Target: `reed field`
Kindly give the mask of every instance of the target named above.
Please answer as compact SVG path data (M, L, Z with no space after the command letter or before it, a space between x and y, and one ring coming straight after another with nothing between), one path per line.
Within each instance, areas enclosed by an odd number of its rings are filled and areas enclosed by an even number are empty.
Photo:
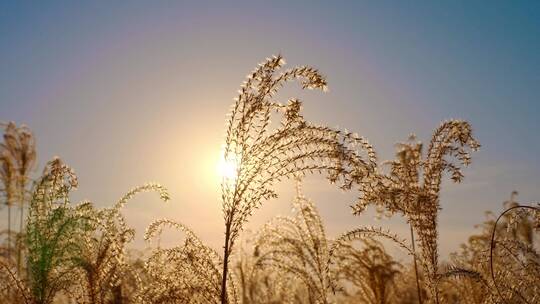
M289 82L297 82L303 90L327 91L326 76L311 66L286 67L284 58L279 54L263 61L250 73L242 84L226 118L221 185L221 203L222 215L222 229L214 234L223 236L223 244L218 250L206 243L186 224L166 218L157 218L143 231L137 231L127 223L124 208L132 198L143 192L150 192L163 201L173 200L165 186L154 182L134 187L112 205L101 209L90 201L73 202L69 197L79 184L75 171L59 157L38 166L35 134L21 122L3 122L0 150L0 198L7 225L0 228L0 303L15 304L88 303L152 303L249 304L294 303L301 304L364 303L375 304L438 303L540 303L540 205L535 202L520 202L517 191L500 198L503 212L488 212L478 231L447 258L440 255L440 242L441 188L445 179L458 183L467 183L467 167L483 149L474 132L474 122L452 119L441 122L423 142L414 135L404 134L404 141L396 144L395 157L390 160L380 160L376 148L362 135L309 121L303 115L304 102L300 99L278 100L278 91ZM326 224L318 211L318 205L302 187L305 176L321 175L332 185L357 197L349 216L361 216L371 207L382 217L402 217L410 230L404 235L383 227L365 226L358 220L358 226L335 237L328 237ZM244 227L260 207L278 196L277 183L290 183L296 190L290 213L278 215L251 234ZM179 237L173 247L163 247L154 241L166 230L177 230ZM143 251L128 250L136 235L144 236L150 249ZM401 250L407 259L395 258L386 247L390 244ZM158 203L145 208L161 208Z

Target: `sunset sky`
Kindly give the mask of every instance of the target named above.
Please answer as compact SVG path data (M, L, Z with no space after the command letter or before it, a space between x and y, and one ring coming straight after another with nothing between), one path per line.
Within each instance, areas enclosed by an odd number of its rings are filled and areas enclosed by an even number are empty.
M169 217L191 226L203 239L219 249L223 236L219 181L216 170L224 135L225 116L244 77L264 58L280 52L290 65L312 65L328 78L329 92L302 92L297 85L289 85L280 97L301 97L306 119L354 131L370 140L383 160L393 158L394 144L413 133L427 143L433 130L443 119L460 118L470 121L482 146L465 172L464 184L454 185L446 181L443 186L440 238L443 255L457 249L483 220L485 210L501 211L501 203L516 189L522 202L540 201L540 2L480 1L417 2L353 1L206 2L136 1L128 3L101 1L78 3L74 1L0 3L0 120L27 124L37 137L39 163L34 175L38 175L46 161L57 154L76 170L81 187L73 194L73 202L88 199L100 206L108 206L132 187L148 181L157 181L169 188L173 200L165 206L154 194L143 194L126 207L127 219L139 232L135 245L142 246L141 233L153 218ZM340 192L320 178L307 178L304 193L317 204L332 236L359 225L383 225L407 237L403 220L375 221L371 212L361 217L351 216L350 207L356 194ZM280 198L266 203L257 211L248 227L255 230L274 215L288 213L293 195L292 182L280 184ZM0 226L5 227L5 208L0 215Z

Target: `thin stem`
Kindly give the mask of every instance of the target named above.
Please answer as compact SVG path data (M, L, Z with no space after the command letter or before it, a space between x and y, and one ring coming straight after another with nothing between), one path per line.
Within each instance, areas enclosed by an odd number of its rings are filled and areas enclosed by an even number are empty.
M21 263L23 244L22 246L23 230L23 222L24 216L23 218L24 212L24 199L21 199L20 212L20 223L18 240L17 245L17 272L20 276L21 270Z
M8 201L8 227L7 234L8 234L7 241L8 241L7 248L7 260L6 260L9 266L10 265L11 249L11 205ZM7 289L8 297L10 297L11 291L11 289Z
M222 280L221 289L221 303L223 304L228 304L227 293L226 289L228 270L229 248L230 235L230 231L231 223L226 223L225 243L224 247L223 268Z
M8 239L7 250L7 259L8 263L10 262L11 250L11 205L9 202L8 207L8 228L7 232L8 236L7 241Z
M506 299L502 294L497 283L494 270L493 261L493 250L495 246L495 237L498 223L501 218L506 214L515 209L527 209L535 211L540 212L540 208L535 207L531 206L521 205L517 205L519 206L514 206L506 210L499 215L494 223L490 241L490 249L489 262L491 277L496 290L498 295L503 301L505 303L509 303ZM517 292L511 287L512 292L518 295L525 303L529 303L521 294Z
M410 229L412 245L413 255L414 266L415 272L415 276L417 287L418 299L420 304L422 304L423 303L421 294L421 290L420 286L418 270L416 256L415 245L415 241L413 228L411 222L410 225Z

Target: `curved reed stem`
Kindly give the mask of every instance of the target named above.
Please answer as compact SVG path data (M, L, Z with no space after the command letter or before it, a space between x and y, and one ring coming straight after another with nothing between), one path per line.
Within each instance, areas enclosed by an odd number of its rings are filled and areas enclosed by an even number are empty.
M532 206L518 205L519 206L514 206L507 209L498 216L494 223L491 235L490 242L489 264L491 277L495 288L498 295L505 304L510 304L502 294L500 290L496 280L493 262L493 250L495 246L495 237L497 225L502 217L506 214L516 209L526 209L540 212L540 208ZM525 303L529 303L520 293L516 292L512 288L512 291L518 295Z

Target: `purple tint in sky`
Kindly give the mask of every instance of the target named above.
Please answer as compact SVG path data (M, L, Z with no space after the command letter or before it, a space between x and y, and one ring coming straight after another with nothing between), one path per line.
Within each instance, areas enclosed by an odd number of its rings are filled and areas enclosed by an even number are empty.
M519 191L521 201L540 200L540 85L540 2L467 1L435 2L327 2L204 2L135 1L131 3L54 1L46 3L38 2L3 1L0 5L0 120L27 124L37 133L40 168L52 155L59 155L78 171L81 185L73 200L88 198L100 206L109 205L131 187L149 180L161 181L172 191L172 206L164 206L151 196L142 197L153 202L135 203L126 209L139 232L152 218L168 216L184 222L217 247L222 237L218 187L212 179L214 161L220 149L226 112L243 77L259 62L271 54L282 53L291 65L304 64L316 66L328 77L330 93L298 92L296 85L286 88L282 97L299 96L305 100L305 116L315 121L356 131L370 139L384 160L392 157L395 142L406 139L412 131L425 142L439 122L448 118L463 118L471 122L483 148L473 155L473 165L464 171L466 177L462 185L446 184L442 195L441 240L444 254L454 250L483 218L483 210L499 210L513 189ZM348 207L354 197L342 194L314 179L307 181L306 192L319 206L332 235L360 224L371 224L371 217L353 217ZM293 188L286 184L279 200L265 205L253 218L253 230L274 214L288 212ZM389 222L400 230L402 223Z

